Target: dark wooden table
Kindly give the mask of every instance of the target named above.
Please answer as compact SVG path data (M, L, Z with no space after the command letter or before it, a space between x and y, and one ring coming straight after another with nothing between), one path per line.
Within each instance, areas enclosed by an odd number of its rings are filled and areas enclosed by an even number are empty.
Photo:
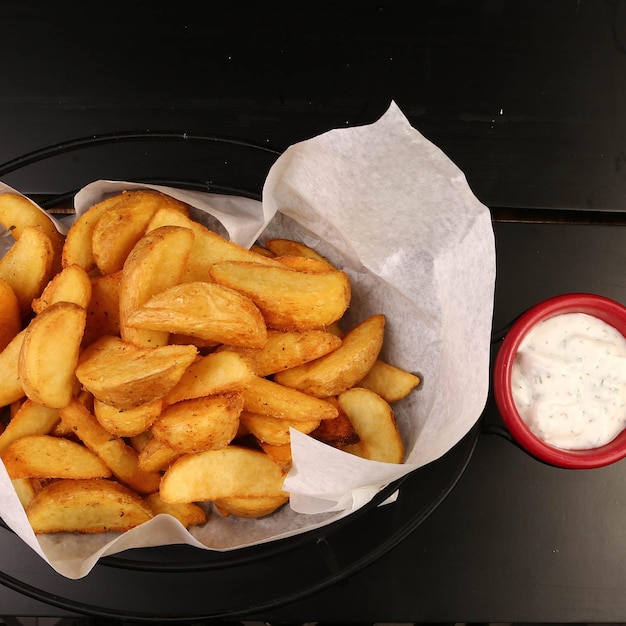
M0 164L56 143L113 133L157 131L234 137L278 150L331 128L373 122L394 99L417 129L443 149L464 171L477 197L493 210L498 262L494 330L542 298L570 291L593 291L626 302L626 6L619 0L473 0L441 0L437 2L361 2L271 3L252 7L210 2L204 8L185 3L106 3L89 9L79 2L1 5ZM626 622L626 464L582 472L560 470L537 462L501 435L499 418L490 401L482 420L480 437L465 473L445 500L395 548L346 579L288 604L247 616L269 622ZM62 593L64 583L1 531L0 567ZM40 602L0 585L0 616L57 616L76 613L59 605ZM26 193L54 193L68 189L61 167L22 182ZM115 569L98 566L103 596ZM87 157L69 156L72 171L80 170Z

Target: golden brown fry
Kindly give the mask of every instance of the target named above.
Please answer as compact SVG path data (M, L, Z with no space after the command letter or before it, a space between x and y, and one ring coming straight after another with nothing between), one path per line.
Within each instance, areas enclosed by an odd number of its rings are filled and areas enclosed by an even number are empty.
M53 408L61 408L69 403L74 393L76 379L75 372L86 319L85 309L71 302L58 302L49 306L34 318L26 330L20 353L18 365L19 378L26 395L37 403Z
M159 209L165 206L186 216L188 208L185 204L171 197L154 190L146 189L139 189L122 193L120 201L100 215L94 226L92 236L92 250L95 263L103 275L111 274L121 270L129 253L145 233L152 218Z
M252 263L240 262L224 262L214 264L210 269L211 278L216 282L239 291L247 296L259 307L265 318L268 327L280 330L303 330L316 328L320 329L338 320L345 313L350 301L350 283L346 274L338 271L330 271L322 273L308 273L291 270L283 265L279 267L270 267Z
M238 354L226 351L213 353L198 358L191 363L176 385L167 393L164 399L166 404L172 404L184 400L223 393L243 389L243 383L254 376L253 371L244 359Z
M150 433L150 437L144 444L139 452L138 463L139 468L143 471L150 472L158 472L166 470L173 462L184 454L167 443L156 438Z
M0 193L0 224L6 228L16 240L20 238L25 228L34 226L40 228L50 239L54 252L54 257L51 270L55 273L61 269L61 254L64 238L58 230L51 217L34 203L27 198L15 193Z
M316 429L310 433L312 437L333 447L342 448L348 445L356 445L359 441L359 436L350 420L334 397L332 402L335 402L339 409L338 416L334 419L322 421Z
M396 425L394 413L390 405L373 391L364 388L354 387L344 392L338 396L338 401L341 408L346 413L359 436L360 442L353 448L347 445L344 449L370 460L401 464L404 459L404 448L401 436Z
M388 402L395 402L405 397L415 388L420 384L420 378L416 375L378 359L374 363L369 371L363 379L356 384L360 387L364 387L370 389L375 392Z
M274 445L262 442L258 442L263 450L274 462L278 464L281 470L285 474L287 474L292 464L291 444L279 445Z
M138 465L138 457L136 451L121 438L113 436L101 426L97 420L80 401L74 400L60 411L61 419L68 425L73 433L93 452L100 457L109 468L117 479L139 493L145 494L157 491L159 487L160 476L159 472L150 472L142 471Z
M102 277L91 277L91 298L87 310L87 318L84 336L84 344L86 347L101 337L107 335L120 335L119 300L119 289L122 273L118 272Z
M115 481L106 479L89 479L81 480L67 479L52 482L41 490L31 501L26 510L28 518L35 533L75 532L82 533L123 532L150 520L153 516L151 509L136 493Z
M151 348L141 347L112 336L104 336L82 352L75 374L84 387L97 399L119 409L130 409L162 398L173 388L196 357L197 349L193 346L162 346ZM106 371L106 376L101 375Z
M230 392L224 394L181 401L166 408L152 427L152 432L155 438L165 442L178 451L190 453L222 448L229 444L237 434L240 414L243 408L243 395L239 392Z
M4 453L11 443L23 437L31 435L45 435L51 432L60 420L60 416L58 410L38 404L27 398L21 405L13 416L0 436L0 454Z
M292 368L321 357L338 348L341 344L341 339L324 330L286 331L267 330L267 340L262 348L243 348L227 346L219 349L238 353L249 362L254 372L259 376L263 377L271 375L277 372Z
M172 464L165 473L161 482L160 495L165 502L189 502L212 501L235 496L239 497L278 496L285 493L283 487L284 476L277 464L261 451L232 445L218 450L212 450L183 456Z
M4 280L0 278L0 351L4 350L13 338L20 332L22 328L20 306L18 299L12 287Z
M65 268L55 275L49 282L44 289L40 297L34 299L32 303L32 309L36 314L40 313L49 306L57 302L72 302L85 309L89 306L92 289L90 277L84 269L77 265L70 265Z
M336 268L323 256L314 249L300 242L291 239L277 238L266 240L265 245L276 257L294 256L314 259L324 264L328 270Z
M267 516L274 512L286 503L289 499L288 494L277 494L279 495L259 496L253 497L247 496L239 497L235 496L217 499L214 503L216 508L221 515L225 516L232 515L245 518L257 518Z
M144 497L145 501L155 516L159 514L166 514L176 518L185 528L202 525L207 522L207 513L202 507L194 503L167 503L162 500L157 492Z
M166 226L150 231L139 240L126 259L123 270L119 290L120 333L123 340L146 346L167 345L168 332L146 330L130 326L128 321L131 314L156 294L180 282L183 275L194 239L194 234L190 229L171 226Z
M112 434L121 437L133 437L147 431L154 423L158 418L161 413L163 403L162 399L158 399L151 402L128 409L120 409L95 399L93 405L94 415L105 429Z
M239 346L260 347L265 343L267 337L265 320L256 305L247 297L232 289L208 282L188 282L172 286L154 295L142 305L129 313L126 320L127 325L136 328L172 333L184 334L213 342Z
M280 418L243 411L240 416L240 420L246 428L259 442L279 446L289 444L290 440L290 427L306 434L310 433L316 429L320 424L320 419L302 420L292 420ZM334 421L334 419L322 421Z
M295 389L288 388L277 383L261 377L253 377L244 383L244 408L249 412L296 421L302 421L332 419L338 415L338 408L326 400L314 397Z
M26 226L20 237L0 260L0 278L7 282L12 288L19 302L20 310L23 315L30 311L32 300L40 295L53 274L54 249L51 239L40 226Z
M111 471L99 457L84 446L75 442L63 438L46 435L29 435L20 438L11 443L2 455L2 460L11 479L30 478L70 478L74 479L95 478L107 478L111 476Z
M331 353L312 362L276 374L274 380L279 383L321 398L335 396L352 387L366 375L378 357L383 344L385 323L385 317L381 314L375 314L363 321L344 336L341 346Z

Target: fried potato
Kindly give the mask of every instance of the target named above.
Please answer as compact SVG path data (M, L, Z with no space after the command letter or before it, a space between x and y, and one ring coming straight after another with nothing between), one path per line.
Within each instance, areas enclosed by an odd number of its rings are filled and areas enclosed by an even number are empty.
M17 297L11 285L4 280L0 278L0 351L4 350L13 338L21 331L22 327L20 304Z
M173 388L196 357L197 349L193 346L182 346L170 345L148 348L135 345L113 336L104 336L84 350L80 357L76 370L76 375L81 384L100 401L122 410L129 409L154 401L163 397Z
M303 256L278 256L274 258L289 269L300 272L313 273L325 273L335 269L327 263L321 260L316 259Z
M277 495L250 497L233 497L221 498L215 501L214 504L219 513L226 517L230 515L246 518L257 518L269 515L285 504L290 499L286 493Z
M91 298L92 286L90 277L84 269L77 265L70 265L65 268L55 275L49 282L44 289L40 297L36 298L32 301L32 308L35 314L41 313L47 307L57 302L72 302L85 309L89 306Z
M148 227L148 231L167 225L189 228L194 232L195 240L189 256L188 262L184 277L184 282L205 281L209 280L208 270L214 263L226 261L243 261L278 266L278 262L259 253L246 249L210 230L205 226L189 218L170 210L159 210Z
M292 457L291 446L290 444L278 445L274 445L264 442L259 442L260 446L263 450L274 462L278 464L281 470L286 475L292 464Z
M219 349L238 353L249 362L254 372L259 376L263 377L271 375L277 372L292 368L330 353L341 345L341 339L324 330L284 331L268 330L266 343L260 348L243 348L227 346Z
M40 295L53 274L54 249L51 239L40 226L26 226L17 240L5 255L0 260L0 278L7 282L12 288L17 297L22 316L30 311L32 300Z
M26 478L19 479L12 479L11 482L19 500L25 510L37 493L37 490L33 480Z
M98 421L80 401L74 400L60 411L61 419L80 440L108 466L113 474L118 480L139 493L144 494L155 492L159 489L160 474L156 472L149 472L141 470L138 465L138 456L135 450L121 438L112 435L102 427Z
M152 427L152 433L155 438L165 442L175 449L187 453L200 452L204 450L213 450L222 448L229 444L237 434L240 414L243 408L243 395L239 392L231 392L224 394L181 401L166 408Z
M163 400L159 399L128 409L119 409L113 406L107 404L97 399L94 399L93 407L95 416L100 424L109 432L114 435L121 437L132 437L140 434L148 430L160 416L163 404Z
M152 218L159 209L165 206L186 216L188 209L187 205L171 197L154 190L146 189L139 189L125 192L121 196L120 201L100 215L94 226L92 236L92 248L95 264L103 275L111 274L121 270L128 255L139 240L145 233Z
M318 261L325 265L327 269L336 269L325 257L309 246L300 242L291 239L277 238L266 240L264 245L268 249L277 257L301 257L313 259Z
M123 339L144 346L166 345L169 336L167 332L142 329L130 326L128 322L129 316L154 295L178 283L183 275L194 239L194 234L190 229L171 226L165 226L151 231L140 239L126 259L123 269L119 290L120 334Z
M116 482L108 479L64 479L51 483L42 489L31 501L25 511L35 533L75 532L88 534L106 532L123 532L150 520L153 516L151 509L135 492Z
M330 420L323 420L315 430L310 433L312 437L333 447L342 448L348 445L356 445L359 441L359 436L350 420L334 397L333 400L339 408L339 412L337 417Z
M197 358L191 363L174 387L165 395L164 400L166 404L172 404L184 400L223 393L243 388L243 383L253 377L254 373L246 361L237 353L225 351L212 353Z
M142 471L151 472L158 472L166 470L172 463L184 454L170 445L166 442L156 438L151 436L143 446L139 453L138 460L138 466Z
M21 384L27 396L37 403L53 408L61 408L69 403L74 391L76 378L75 373L86 320L86 313L85 309L71 302L57 302L44 310L33 319L26 330L18 361L18 371Z
M87 318L84 339L84 345L89 345L101 337L107 335L120 335L119 298L119 289L122 276L122 271L104 277L91 277L91 297L87 309Z
M163 500L171 503L186 502L212 501L235 496L239 497L278 496L285 493L283 487L284 476L280 469L264 452L233 445L217 450L212 450L183 456L173 463L163 476L160 489L160 495Z
M266 325L263 316L252 300L232 289L208 282L188 282L172 286L154 295L142 305L129 313L126 319L126 324L131 327L169 333L177 333L218 343L240 346L261 347L267 339Z
M58 231L54 222L48 214L27 198L17 194L8 192L0 194L0 224L10 232L14 239L18 240L26 228L34 226L40 228L50 239L54 252L52 267L54 274L61 269L61 254L64 241L63 235Z
M67 439L48 435L28 435L20 438L12 442L2 454L2 460L11 479L28 478L69 478L73 479L96 478L107 478L111 476L111 471L99 457L84 446L80 444Z
M355 448L345 447L345 451L351 451L370 460L401 464L404 459L404 447L401 436L397 427L393 410L389 404L374 392L368 389L358 387L354 387L338 395L338 402L341 408L347 415L359 436L360 441Z
M309 273L291 270L285 267L271 267L245 262L223 262L212 265L210 269L211 278L217 283L241 292L250 298L262 312L268 327L280 330L303 330L324 327L338 320L344 313L349 305L351 293L349 279L345 273L337 271L330 271L322 273Z
M374 363L364 378L358 382L356 386L368 388L375 392L388 402L393 403L405 397L415 388L420 384L420 377L416 375L394 366L382 360L378 359Z
M320 424L320 419L304 420L294 420L272 417L247 411L243 411L240 416L241 421L248 431L260 442L278 446L289 444L290 440L290 427L306 434L313 432ZM335 421L334 420L323 420L325 421Z
M194 503L167 503L162 500L157 492L144 497L144 500L151 510L153 515L166 514L176 518L185 528L202 525L207 521L207 513L202 507Z
M356 326L343 337L341 346L329 354L314 361L276 374L273 379L278 383L321 398L337 395L353 386L365 376L377 359L383 344L385 323L385 315L377 314L371 316Z
M329 401L311 396L298 390L283 386L277 383L261 377L253 377L244 383L243 391L244 401L244 409L249 412L296 421L305 421L331 419L338 415L338 409Z
M27 399L19 408L8 423L5 429L0 435L0 454L3 454L12 443L23 437L34 435L46 435L52 432L55 426L60 420L58 409L49 408Z
M62 266L77 265L89 272L96 267L92 244L93 231L100 217L123 201L122 195L116 195L103 200L92 206L74 221L65 237L62 253Z

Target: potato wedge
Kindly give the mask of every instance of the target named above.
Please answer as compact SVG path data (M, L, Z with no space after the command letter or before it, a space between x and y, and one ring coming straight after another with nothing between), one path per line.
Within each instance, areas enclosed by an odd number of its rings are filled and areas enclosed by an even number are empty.
M268 249L277 257L284 257L288 256L309 258L314 259L324 264L327 269L336 269L325 257L309 246L300 242L291 239L277 238L266 240L264 245Z
M337 401L339 412L337 417L330 420L323 420L315 430L310 433L312 437L333 447L342 448L348 445L356 445L359 441L359 436L352 423ZM332 399L336 402L336 398Z
M295 421L305 421L331 419L338 415L338 408L329 401L311 396L298 390L283 386L277 383L261 377L253 377L244 383L243 391L244 399L244 410L277 418L287 419Z
M290 499L286 493L277 495L250 497L229 497L216 500L214 504L219 513L225 517L231 515L244 518L257 518L269 515L285 504Z
M156 472L147 472L140 469L138 463L138 456L135 450L121 438L113 436L101 426L97 420L79 400L74 400L60 411L61 419L80 440L108 466L113 474L118 480L139 493L144 494L155 492L159 489L160 474Z
M62 264L64 268L70 265L78 265L88 272L94 269L96 265L93 253L92 240L93 231L100 217L113 208L122 201L121 196L116 195L103 200L92 206L74 221L66 235L62 253Z
M382 360L378 359L374 363L364 378L358 382L356 386L368 388L375 392L388 402L393 403L405 397L415 388L420 384L420 377L414 374L394 366Z
M13 338L22 330L22 326L20 306L17 296L9 283L0 278L0 351L4 350Z
M167 344L169 333L142 329L130 326L128 322L130 314L140 307L154 295L178 283L183 275L194 239L194 234L190 229L171 226L166 226L151 231L140 239L126 259L123 269L119 292L120 331L122 339L144 346L155 346Z
M25 511L35 533L77 532L87 534L105 532L123 532L150 520L153 516L151 509L136 493L115 481L107 479L65 479L50 483L33 498Z
M26 509L38 491L35 486L35 481L27 478L20 479L12 479L11 481L14 489L23 508Z
M121 272L101 277L91 277L91 298L87 310L87 319L84 337L84 345L89 345L101 337L107 335L120 335L119 308L119 289L122 276Z
M84 269L77 265L70 265L65 268L55 275L49 282L44 289L40 297L36 298L32 301L32 308L35 314L41 313L47 307L57 302L72 302L85 309L89 306L91 298L92 287L91 280L88 274Z
M339 319L345 313L350 301L350 283L346 274L338 271L330 271L323 273L308 273L292 270L285 267L271 267L245 262L224 262L214 264L210 269L211 278L217 283L241 292L250 298L262 312L268 327L280 330L301 330L323 328Z
M26 226L20 237L0 260L0 278L7 282L12 288L17 297L22 316L30 311L32 300L40 295L53 274L54 249L50 237L38 226Z
M225 351L211 353L203 357L199 357L191 363L177 383L164 397L165 404L173 404L180 401L242 389L243 383L253 377L254 373L245 360L237 353Z
M100 424L109 432L114 435L121 437L132 437L144 432L150 428L158 418L161 413L163 403L162 399L158 399L151 402L128 409L118 409L95 398L93 405L94 414Z
M276 446L282 446L290 443L290 427L307 434L315 430L320 424L320 419L304 420L294 420L272 417L247 411L243 411L240 416L241 421L248 431L261 443L267 443ZM322 421L335 421L333 420Z
M144 497L145 502L150 508L154 516L161 514L166 514L176 518L186 528L201 525L207 522L207 512L200 506L194 503L178 503L174 504L164 502L158 493L153 493Z
M83 386L102 402L122 410L129 409L163 398L178 382L186 370L196 357L197 349L193 346L164 346L149 348L138 346L113 336L104 336L83 351L76 369L76 376Z
M268 330L266 343L260 348L246 348L226 346L219 351L231 351L239 354L250 363L253 370L258 376L265 377L284 370L289 369L321 357L338 348L342 342L337 336L324 330L284 331Z
M25 393L20 380L19 371L19 359L22 345L27 331L23 330L18 333L0 353L0 406L7 406L25 397Z
M166 442L151 436L139 452L138 461L138 466L142 471L151 472L157 472L164 471L176 460L185 454L175 449Z
M100 215L94 226L92 236L92 248L95 264L103 275L111 274L121 270L128 255L139 240L145 233L152 218L158 210L165 206L186 216L188 209L187 205L171 197L154 190L146 189L139 189L122 193L119 202Z
M259 445L263 450L274 462L278 464L281 470L285 474L287 474L292 464L292 457L291 446L290 444L278 445L274 445L263 442L260 442Z
M261 347L267 339L266 324L260 311L249 298L232 289L208 282L188 282L172 286L154 295L142 305L129 313L125 322L130 327L185 335L222 344L252 347Z
M186 453L190 453L223 448L231 442L237 433L240 414L243 408L243 395L239 392L231 392L224 394L181 401L166 408L152 427L152 433L155 438L165 442L175 449Z
M50 239L54 252L54 257L51 270L55 273L61 269L61 255L65 237L58 231L54 222L50 216L29 199L18 194L10 193L1 193L0 198L0 224L6 228L16 240L20 238L25 228L34 226L40 228Z
M111 476L111 471L99 457L84 446L68 439L46 435L28 435L14 441L2 454L2 460L11 479L28 478L66 478L70 479L107 478Z
M26 330L19 357L18 367L19 377L23 388L29 398L38 403L51 408L60 408L68 404L73 396L76 380L75 373L86 320L86 313L85 309L71 302L57 302L44 310L32 320Z
M167 225L189 228L194 232L195 240L189 258L183 281L186 282L205 281L209 280L208 269L215 263L225 261L243 261L278 266L278 262L266 256L239 246L190 218L170 210L165 209L157 212L148 228L148 231Z
M356 326L343 337L341 346L329 354L314 361L276 374L274 380L282 385L303 391L308 394L322 398L336 395L352 387L365 376L377 359L383 344L385 323L385 317L381 314L374 314Z
M167 503L211 501L234 496L278 496L284 493L283 487L284 476L279 467L262 451L232 445L218 450L212 450L183 456L172 464L163 476L160 489L161 498Z
M303 256L278 256L274 258L281 262L286 268L296 271L308 273L325 273L335 269L329 264L321 260Z
M346 413L359 436L360 440L355 449L348 446L343 449L355 453L370 460L400 464L404 459L404 447L402 439L396 424L393 410L389 404L374 392L364 388L354 387L338 395L338 402L342 410Z
M0 435L0 454L3 454L12 443L20 438L32 435L46 435L52 432L55 426L60 420L60 416L58 410L47 407L37 404L31 400L27 399L19 408L8 423L5 429Z

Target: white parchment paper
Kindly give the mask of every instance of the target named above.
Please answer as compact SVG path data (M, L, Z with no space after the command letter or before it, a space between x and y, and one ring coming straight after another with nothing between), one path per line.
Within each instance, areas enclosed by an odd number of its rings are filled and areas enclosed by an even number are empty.
M110 194L136 187L156 188L191 204L197 217L215 224L244 247L271 237L294 237L313 247L350 275L354 295L346 318L347 328L375 313L384 313L387 319L386 336L382 359L423 376L423 386L393 406L407 451L406 464L394 465L367 461L339 451L292 430L293 466L284 483L291 495L290 504L271 516L257 520L222 517L211 510L207 525L187 531L175 519L161 515L130 532L90 537L65 534L35 536L6 474L0 463L0 517L59 573L70 578L85 577L100 557L130 548L185 543L209 550L230 550L287 537L331 523L359 509L390 482L441 457L465 436L479 418L487 399L489 380L489 354L495 278L495 247L489 210L474 197L461 170L413 127L393 102L385 114L371 125L334 130L287 148L269 171L260 201L116 181L94 181L74 197L77 215Z

